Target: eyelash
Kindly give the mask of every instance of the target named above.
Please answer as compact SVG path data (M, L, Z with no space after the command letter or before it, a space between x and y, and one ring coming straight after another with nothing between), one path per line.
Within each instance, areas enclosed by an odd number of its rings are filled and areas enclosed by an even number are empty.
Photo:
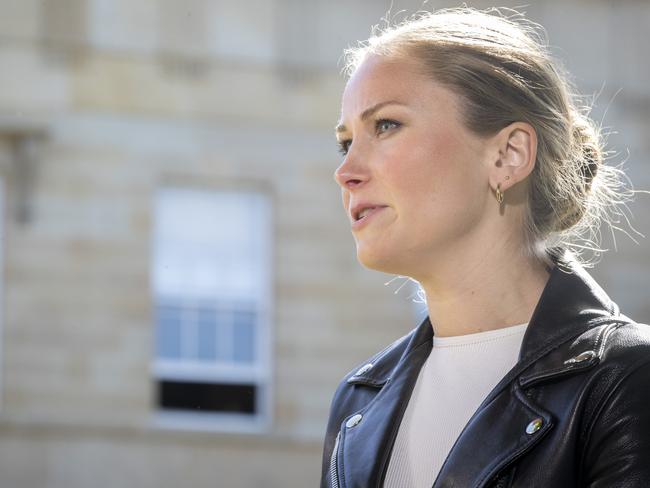
M392 124L393 128L397 128L402 125L395 120L387 119L379 119L375 121L375 131L376 135L380 135L380 126L385 123ZM347 140L342 140L338 142L339 150L340 154L344 156L347 155L348 149L353 140L349 139ZM389 130L388 128L384 130Z

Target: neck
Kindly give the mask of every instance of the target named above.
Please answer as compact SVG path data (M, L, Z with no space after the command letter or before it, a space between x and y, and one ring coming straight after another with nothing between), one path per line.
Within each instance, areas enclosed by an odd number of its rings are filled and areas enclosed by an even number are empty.
M489 248L484 247L473 253L456 253L459 259L451 257L438 261L444 264L436 267L436 273L419 280L426 295L429 315L436 337L463 335L503 328L528 322L538 301L548 279L549 274L544 265L535 258L526 256L503 245L496 245Z

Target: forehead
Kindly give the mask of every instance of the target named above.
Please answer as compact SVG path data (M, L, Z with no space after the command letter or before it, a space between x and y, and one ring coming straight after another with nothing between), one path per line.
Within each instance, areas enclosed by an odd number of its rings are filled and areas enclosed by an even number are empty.
M424 73L422 66L412 60L393 59L377 56L370 56L362 62L348 81L342 96L341 115L341 121L350 120L356 118L369 107L388 101L395 101L406 105L419 106L435 104L438 108L450 108L454 105L453 94Z

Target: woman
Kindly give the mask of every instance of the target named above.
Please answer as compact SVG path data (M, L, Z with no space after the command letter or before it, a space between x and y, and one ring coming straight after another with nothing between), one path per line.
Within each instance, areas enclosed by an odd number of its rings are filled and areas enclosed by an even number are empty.
M342 381L333 397L323 453L322 487L650 487L650 329L625 317L569 250L569 244L607 214L608 206L626 195L621 171L604 165L598 130L578 108L567 82L532 25L473 9L454 9L425 14L384 32L348 53L350 78L343 93L341 119L336 131L344 159L335 174L356 243L358 260L366 267L412 278L421 284L430 316L418 327L351 371Z

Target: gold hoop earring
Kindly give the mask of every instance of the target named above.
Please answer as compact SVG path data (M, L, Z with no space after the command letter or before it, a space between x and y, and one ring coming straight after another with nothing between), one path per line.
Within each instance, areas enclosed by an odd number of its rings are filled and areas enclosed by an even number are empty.
M500 204L503 202L504 198L504 191L503 193L500 189L500 183L497 184L496 193L496 198L498 203Z

